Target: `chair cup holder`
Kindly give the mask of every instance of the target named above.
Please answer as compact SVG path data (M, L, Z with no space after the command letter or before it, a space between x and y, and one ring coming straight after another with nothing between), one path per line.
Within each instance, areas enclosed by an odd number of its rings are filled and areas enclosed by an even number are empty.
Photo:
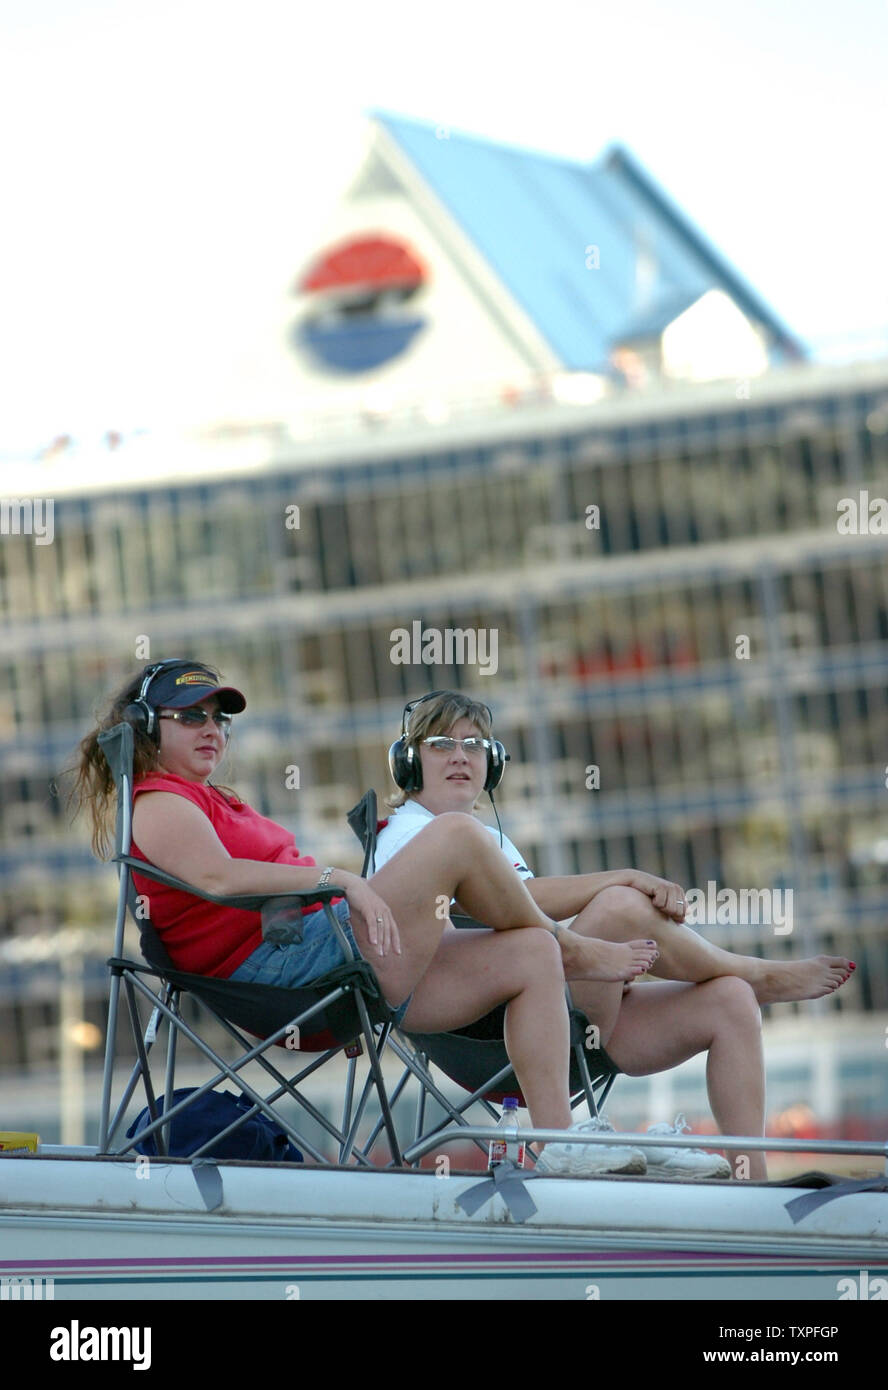
M269 901L261 906L261 932L263 940L269 944L284 945L303 942L303 918L301 904L296 899L287 901Z

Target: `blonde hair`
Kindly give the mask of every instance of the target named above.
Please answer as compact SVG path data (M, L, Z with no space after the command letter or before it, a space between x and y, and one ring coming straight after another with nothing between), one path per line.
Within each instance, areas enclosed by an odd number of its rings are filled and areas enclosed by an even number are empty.
M408 716L404 736L405 744L417 748L425 738L437 735L448 735L459 719L467 718L479 729L482 738L492 737L492 723L488 706L456 691L445 691L416 705ZM389 808L394 809L406 803L414 795L399 788L384 800Z

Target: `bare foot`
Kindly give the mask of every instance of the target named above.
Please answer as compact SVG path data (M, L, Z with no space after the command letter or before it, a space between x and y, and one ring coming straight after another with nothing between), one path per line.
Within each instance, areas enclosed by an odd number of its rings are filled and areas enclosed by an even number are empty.
M856 965L845 958L821 955L796 962L762 962L763 969L760 979L752 982L757 997L760 1003L786 1002L820 998L833 992L848 980Z
M559 936L566 980L592 980L604 982L629 981L648 971L659 955L656 943L648 940L638 940L622 943L600 940L566 930Z

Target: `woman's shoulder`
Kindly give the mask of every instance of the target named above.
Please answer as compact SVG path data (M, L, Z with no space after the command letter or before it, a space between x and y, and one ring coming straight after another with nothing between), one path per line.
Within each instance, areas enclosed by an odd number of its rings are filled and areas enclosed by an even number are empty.
M508 836L503 834L500 843L500 833L495 826L489 825L485 827L495 836L503 851L521 877L534 878L534 874L527 864L525 857Z
M172 793L185 797L203 808L211 804L214 790L206 784L193 782L174 773L160 772L149 772L134 783L133 794L137 796L144 792L155 791Z
M432 813L415 801L409 800L404 803L389 810L379 833L392 835L396 834L401 835L415 832L424 822L434 818Z
M399 817L403 819L412 816L416 816L420 818L433 818L433 813L426 808L422 804L411 798L389 811L389 818L395 817Z

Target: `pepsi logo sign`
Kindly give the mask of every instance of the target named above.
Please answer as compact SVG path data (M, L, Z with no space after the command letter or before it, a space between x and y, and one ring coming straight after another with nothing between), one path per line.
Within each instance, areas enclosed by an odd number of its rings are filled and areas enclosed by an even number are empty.
M293 287L302 300L300 315L293 328L294 342L329 369L349 373L368 371L403 354L429 321L414 302L428 282L428 271L412 248L404 241L387 233L352 237L321 253Z

